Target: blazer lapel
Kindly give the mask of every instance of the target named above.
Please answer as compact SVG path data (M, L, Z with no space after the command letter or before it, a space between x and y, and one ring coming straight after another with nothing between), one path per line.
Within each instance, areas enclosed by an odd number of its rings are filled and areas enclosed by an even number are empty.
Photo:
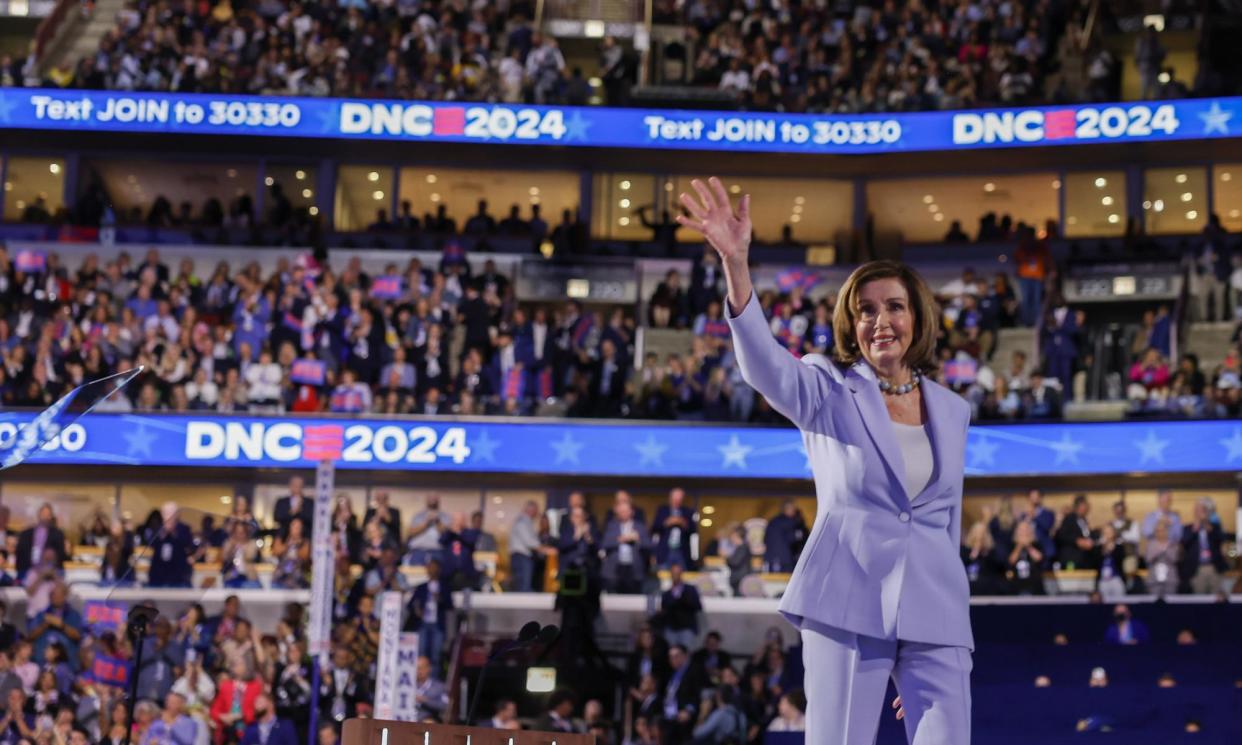
M928 434L933 455L933 472L926 488L912 498L912 502L916 504L922 502L939 492L938 487L944 470L943 466L945 456L946 438L951 436L951 430L946 429L950 410L945 396L954 394L925 377L920 385L922 393L928 427Z
M899 507L906 509L909 505L910 497L905 488L905 466L890 418L873 372L868 364L859 362L851 368L846 383L854 394L852 398L859 411L863 423L881 459L890 471L890 482L894 484L893 496Z

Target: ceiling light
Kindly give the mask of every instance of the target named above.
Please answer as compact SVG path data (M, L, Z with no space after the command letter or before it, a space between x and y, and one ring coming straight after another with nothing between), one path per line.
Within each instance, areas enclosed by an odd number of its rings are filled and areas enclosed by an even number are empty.
M628 226L630 223L630 218L622 216L618 221L619 225L624 226Z
M306 177L306 172L300 169L295 172L295 176L296 180L304 180Z
M238 174L237 170L233 168L229 168L226 172L227 177L231 179L236 178Z
M1239 217L1240 213L1239 209L1231 209L1228 214L1230 218L1235 218Z
M426 183L433 184L437 182L437 176L434 174L428 174L426 177Z
M804 211L802 210L804 209L802 205L794 205L793 210L792 210L794 214L800 214Z
M629 190L631 187L631 182L628 180L622 180L619 184L619 188L622 190ZM671 182L665 185L667 189L671 190Z
M923 204L930 204L934 202L934 197L929 194L923 197Z
M311 206L308 211L311 216L315 216L319 214L319 210L317 206Z
M383 200L385 195L382 190L377 190L372 193L373 199L377 201Z
M1162 212L1164 208L1164 203L1162 199L1158 199L1153 202L1153 210L1156 212Z
M58 163L53 162L49 164L49 169L50 173L54 175L60 173L61 167Z
M311 189L307 188L302 190L302 196L308 199L312 197L313 193Z
M1094 182L1095 186L1098 188L1103 188L1107 186L1107 180L1103 177L1097 177Z
M1054 179L1051 183L1051 187L1055 190L1059 190L1062 185L1060 179Z
M1120 217L1116 214L1109 214L1108 217L1108 222L1111 224L1116 224L1120 222Z
M1232 176L1230 172L1222 172L1220 176L1220 180L1226 182L1231 181Z
M529 203L534 205L540 204L540 197L536 196L530 196L529 199Z
M8 191L12 191L13 185L11 181L5 181L4 184L4 191L8 192Z
M1181 201L1188 202L1192 201L1193 197L1192 192L1184 192L1181 196Z
M265 185L269 187L273 186L275 182L274 178L268 175L265 179Z
M16 209L21 210L25 209L26 203L22 200L17 200L15 204Z
M996 190L996 185L992 182L986 182L983 187L984 191L990 193Z
M368 173L368 180L372 182L376 182L380 179L380 174L376 171L372 171Z
M732 184L729 189L730 193L737 194L741 192L741 187L737 184Z
M439 202L441 199L441 195L438 193L431 193L429 199L433 202Z
M672 182L666 182L664 186L665 191L668 192L672 192L674 188Z
M531 196L535 196L539 194L539 190L538 187L530 187L529 192L528 192Z
M624 198L618 201L618 205L622 208L627 208L631 206L631 202L628 198Z
M795 204L800 205L804 204L806 199L802 196L796 196L794 200Z
M1078 222L1078 218L1075 216L1070 216L1067 221L1069 225L1076 225Z
M1181 184L1186 182L1188 178L1187 174L1180 173L1175 176L1176 183Z
M1105 206L1111 206L1113 203L1113 198L1110 196L1104 196L1101 200L1101 204Z
M1150 210L1152 206L1152 202L1149 200L1145 200L1142 205L1144 210Z
M941 209L935 204L931 204L927 206L930 213L938 213Z
M1198 212L1195 210L1191 210L1186 213L1186 219L1190 221L1196 220L1198 216Z
M797 214L794 214L790 216L790 222L792 223L796 223L800 222L801 218L801 216Z
M941 222L945 219L943 213L938 212L932 215L932 219L937 222Z

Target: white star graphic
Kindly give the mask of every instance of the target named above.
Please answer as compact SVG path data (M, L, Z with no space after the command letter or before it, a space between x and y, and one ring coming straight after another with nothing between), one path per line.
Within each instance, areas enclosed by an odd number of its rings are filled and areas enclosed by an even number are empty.
M127 456L135 457L141 454L147 458L152 457L151 446L157 438L156 434L148 433L145 423L139 422L136 430L124 433L122 438L127 442L126 453Z
M1148 428L1147 437L1142 440L1136 440L1134 444L1141 452L1140 463L1146 463L1150 461L1156 463L1164 463L1164 449L1172 442L1169 440L1163 440L1158 438L1153 429Z
M992 439L983 434L978 434L968 439L967 448L972 468L983 466L995 466L994 456L999 447Z
M1231 438L1219 440L1219 443L1228 450L1226 461L1231 462L1242 458L1242 428L1234 428Z
M570 432L566 431L563 437L560 441L555 441L548 444L557 451L555 463L559 464L567 462L575 465L579 464L579 452L584 445L580 442L574 440Z
M639 467L650 466L663 467L663 454L669 447L655 440L654 436L649 434L646 440L633 446L640 456Z
M1082 442L1073 440L1068 431L1062 433L1061 439L1058 442L1050 443L1050 447L1057 453L1054 465L1059 465L1065 463L1077 464L1079 451L1085 446Z
M736 435L732 435L728 444L721 446L717 446L717 450L723 455L722 468L728 469L732 464L742 469L747 469L746 459L747 455L753 450L753 447L741 444Z
M473 456L473 460L480 462L494 463L494 454L496 450L500 445L500 441L494 440L488 435L485 429L472 443L471 451Z
M1216 132L1225 135L1229 135L1228 123L1234 113L1220 109L1218 101L1213 101L1209 110L1198 114L1199 118L1204 122L1204 127L1203 134L1206 135Z

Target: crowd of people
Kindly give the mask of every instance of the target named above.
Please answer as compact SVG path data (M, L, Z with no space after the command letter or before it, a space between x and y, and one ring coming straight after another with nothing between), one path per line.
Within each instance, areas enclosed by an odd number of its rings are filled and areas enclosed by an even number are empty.
M296 0L222 0L175 3L162 0L129 0L95 51L65 68L53 68L43 75L33 51L27 59L0 58L0 86L50 86L113 90L320 96L586 105L596 94L580 66L568 66L555 38L533 26L535 4L526 0L481 4L415 0L375 3L347 0L337 3L300 2ZM637 69L633 56L609 37L600 46L599 74L613 102L622 99Z
M326 4L281 0L207 0L185 3L129 0L95 53L40 75L38 58L0 57L0 85L72 87L98 89L519 102L626 105L640 67L638 52L606 36L590 68L567 63L556 39L533 25L535 4L524 0L476 6L432 0L406 0L377 4L353 1ZM652 6L652 23L686 30L676 41L658 41L664 70L654 75L657 82L719 88L745 109L841 113L941 109L1091 100L1116 100L1120 93L1121 63L1102 40L1101 28L1115 28L1107 14L1088 25L1089 2L1036 0L959 3L743 3L720 0L662 0ZM1184 97L1212 80L1178 81L1159 35L1153 28L1139 37L1134 50L1144 98Z
M1044 506L1042 490L1033 487L1024 498L1003 496L995 508L986 508L982 517L965 532L961 552L973 594L1044 595L1053 570L1085 570L1095 573L1094 594L1102 601L1114 602L1129 594L1149 593L1161 597L1179 593L1208 594L1226 598L1227 589L1222 581L1229 565L1222 551L1223 531L1215 504L1209 497L1198 500L1185 518L1173 507L1173 493L1165 488L1158 492L1157 507L1139 520L1129 515L1125 501L1117 501L1103 521L1091 522L1091 499L1080 494L1061 512Z
M24 620L0 606L0 689L7 707L0 721L0 742L12 745L119 743L130 728L136 743L291 744L308 740L310 701L318 698L320 745L335 745L343 719L371 715L379 641L378 593L404 592L403 629L419 632L417 719L448 721L447 665L457 630L450 622L455 590L481 586L474 552L496 549L496 538L482 526L481 514L453 514L431 494L416 513L404 517L383 492L376 492L361 521L346 496L337 497L331 531L338 550L331 649L315 690L307 648L305 607L292 602L273 628L256 628L234 595L211 617L198 605L157 618L142 645L140 666L122 628L88 619L70 600L63 568L70 546L50 504L42 507L29 527L5 530L7 550L16 558L16 574L1 581L25 586L28 598ZM805 726L800 649L773 627L753 655L733 655L723 636L706 625L700 584L688 581L685 571L700 568L704 556L723 556L735 590L755 570L752 549L761 549L762 569L791 570L808 535L807 521L792 501L769 520L761 541L740 526L727 526L709 543L699 534L699 515L683 490L674 488L649 520L626 491L617 491L599 524L581 492L570 493L562 509L543 510L532 501L509 526L510 567L505 585L514 592L540 590L546 561L555 553L563 585L584 574L587 592L659 594L659 608L638 631L619 678L626 702L619 711L565 689L548 696L543 716L520 718L514 698L503 698L477 725L593 733L601 743L757 743L767 731L801 731ZM1080 496L1060 515L1044 506L1042 493L1034 488L1023 498L1004 497L965 532L962 560L973 593L1043 595L1050 570L1085 569L1096 573L1094 602L1123 602L1127 595L1145 592L1163 596L1182 591L1225 596L1221 518L1210 500L1199 500L1185 519L1174 508L1170 491L1159 492L1157 508L1139 521L1118 501L1106 521L1092 524L1089 499ZM213 558L221 567L219 581L225 588L257 588L253 566L262 560L274 564L273 586L305 589L309 570L304 537L314 516L302 478L294 475L263 526L238 494L227 517L190 526L175 504L166 505L141 525L114 524L98 513L72 539L102 548L101 583L128 584L135 577L130 565L140 551L148 560L147 581L152 586L191 587L193 562ZM1149 641L1144 626L1121 604L1104 640L1125 645ZM138 701L132 722L117 668L137 677ZM419 564L425 572L412 584L401 564ZM663 589L654 579L658 570L669 572Z

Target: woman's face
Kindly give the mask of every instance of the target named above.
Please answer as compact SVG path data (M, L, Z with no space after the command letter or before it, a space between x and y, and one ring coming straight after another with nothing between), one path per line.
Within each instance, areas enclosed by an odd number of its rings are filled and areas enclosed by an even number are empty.
M909 296L903 283L897 277L872 280L859 289L855 324L857 344L865 360L878 370L893 370L899 366L913 341L914 316L910 308Z

